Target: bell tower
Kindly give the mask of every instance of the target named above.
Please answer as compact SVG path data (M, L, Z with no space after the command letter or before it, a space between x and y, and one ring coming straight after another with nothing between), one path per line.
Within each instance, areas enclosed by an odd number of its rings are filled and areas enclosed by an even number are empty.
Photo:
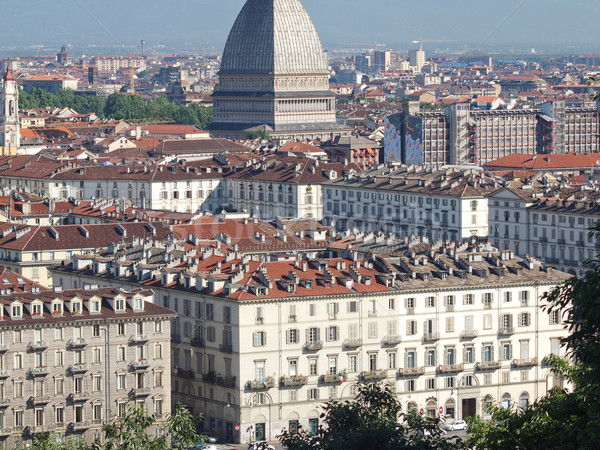
M5 73L0 91L0 146L2 150L2 154L16 154L17 150L20 145L20 125L18 103L18 89L16 81L9 62Z

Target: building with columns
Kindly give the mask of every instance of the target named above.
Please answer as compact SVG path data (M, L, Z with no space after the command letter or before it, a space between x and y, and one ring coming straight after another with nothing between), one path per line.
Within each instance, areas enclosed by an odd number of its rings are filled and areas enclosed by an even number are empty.
M247 133L258 130L268 132L273 139L329 139L334 136L347 134L351 131L336 122L335 96L329 89L329 73L327 57L313 23L299 0L248 0L233 25L224 50L219 77L219 83L213 95L214 109L210 131L214 136L232 138L245 138Z

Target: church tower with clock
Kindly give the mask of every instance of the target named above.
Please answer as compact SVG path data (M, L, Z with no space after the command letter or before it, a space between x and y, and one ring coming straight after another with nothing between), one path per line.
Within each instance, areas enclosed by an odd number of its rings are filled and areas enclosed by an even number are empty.
M20 127L18 103L18 87L13 73L9 63L0 88L0 146L3 155L10 154L16 154L17 150L20 145Z

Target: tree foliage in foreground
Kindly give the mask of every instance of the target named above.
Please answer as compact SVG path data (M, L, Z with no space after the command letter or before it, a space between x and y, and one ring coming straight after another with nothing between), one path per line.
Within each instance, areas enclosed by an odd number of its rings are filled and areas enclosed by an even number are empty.
M590 262L584 278L573 277L547 295L549 313L556 312L561 315L569 334L562 342L572 363L553 356L551 362L554 372L572 384L572 391L556 388L527 408L509 410L496 406L492 408L492 422L486 423L477 417L471 421L469 433L469 444L478 448L503 449L597 449L600 438L600 260ZM589 233L595 238L600 237L600 224Z
M345 401L330 400L324 404L320 423L317 433L313 436L305 430L301 428L297 434L291 434L285 429L279 437L282 444L290 450L337 450L368 449L388 450L407 449L416 450L425 449L456 450L466 448L460 438L451 438L447 439L440 427L439 419L424 418L417 414L403 414L397 397L388 384L382 383L370 383L356 385L356 399Z
M178 124L193 125L205 128L212 122L212 109L196 104L192 104L187 107L168 101L165 96L148 100L138 95L130 95L118 93L111 94L106 100L100 96L78 95L69 89L60 90L55 94L39 88L33 88L30 93L19 90L19 107L23 109L44 108L70 108L82 114L95 113L101 118L121 120L156 118L170 118Z
M197 433L197 425L201 417L195 418L186 407L178 404L172 414L168 416L167 420L159 435L155 431L157 420L156 414L150 414L145 407L138 405L131 405L123 417L116 417L109 423L103 426L105 437L105 443L95 442L91 444L86 443L83 439L74 437L66 437L51 433L35 436L31 446L18 445L16 449L21 450L26 448L34 450L160 450L171 448L182 450L203 441L203 437Z

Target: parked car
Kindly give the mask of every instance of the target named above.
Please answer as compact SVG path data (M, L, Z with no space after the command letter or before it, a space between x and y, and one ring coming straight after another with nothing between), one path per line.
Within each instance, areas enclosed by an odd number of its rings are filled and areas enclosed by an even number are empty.
M448 431L467 430L467 423L463 420L455 420L455 421L448 423L446 423L444 427Z
M204 443L200 443L190 448L189 450L218 450L218 449L215 445L211 444Z
M248 448L247 450L257 450L261 449L271 450L275 450L275 447L271 445L266 445L265 447L265 443L255 442L253 443L249 443Z

